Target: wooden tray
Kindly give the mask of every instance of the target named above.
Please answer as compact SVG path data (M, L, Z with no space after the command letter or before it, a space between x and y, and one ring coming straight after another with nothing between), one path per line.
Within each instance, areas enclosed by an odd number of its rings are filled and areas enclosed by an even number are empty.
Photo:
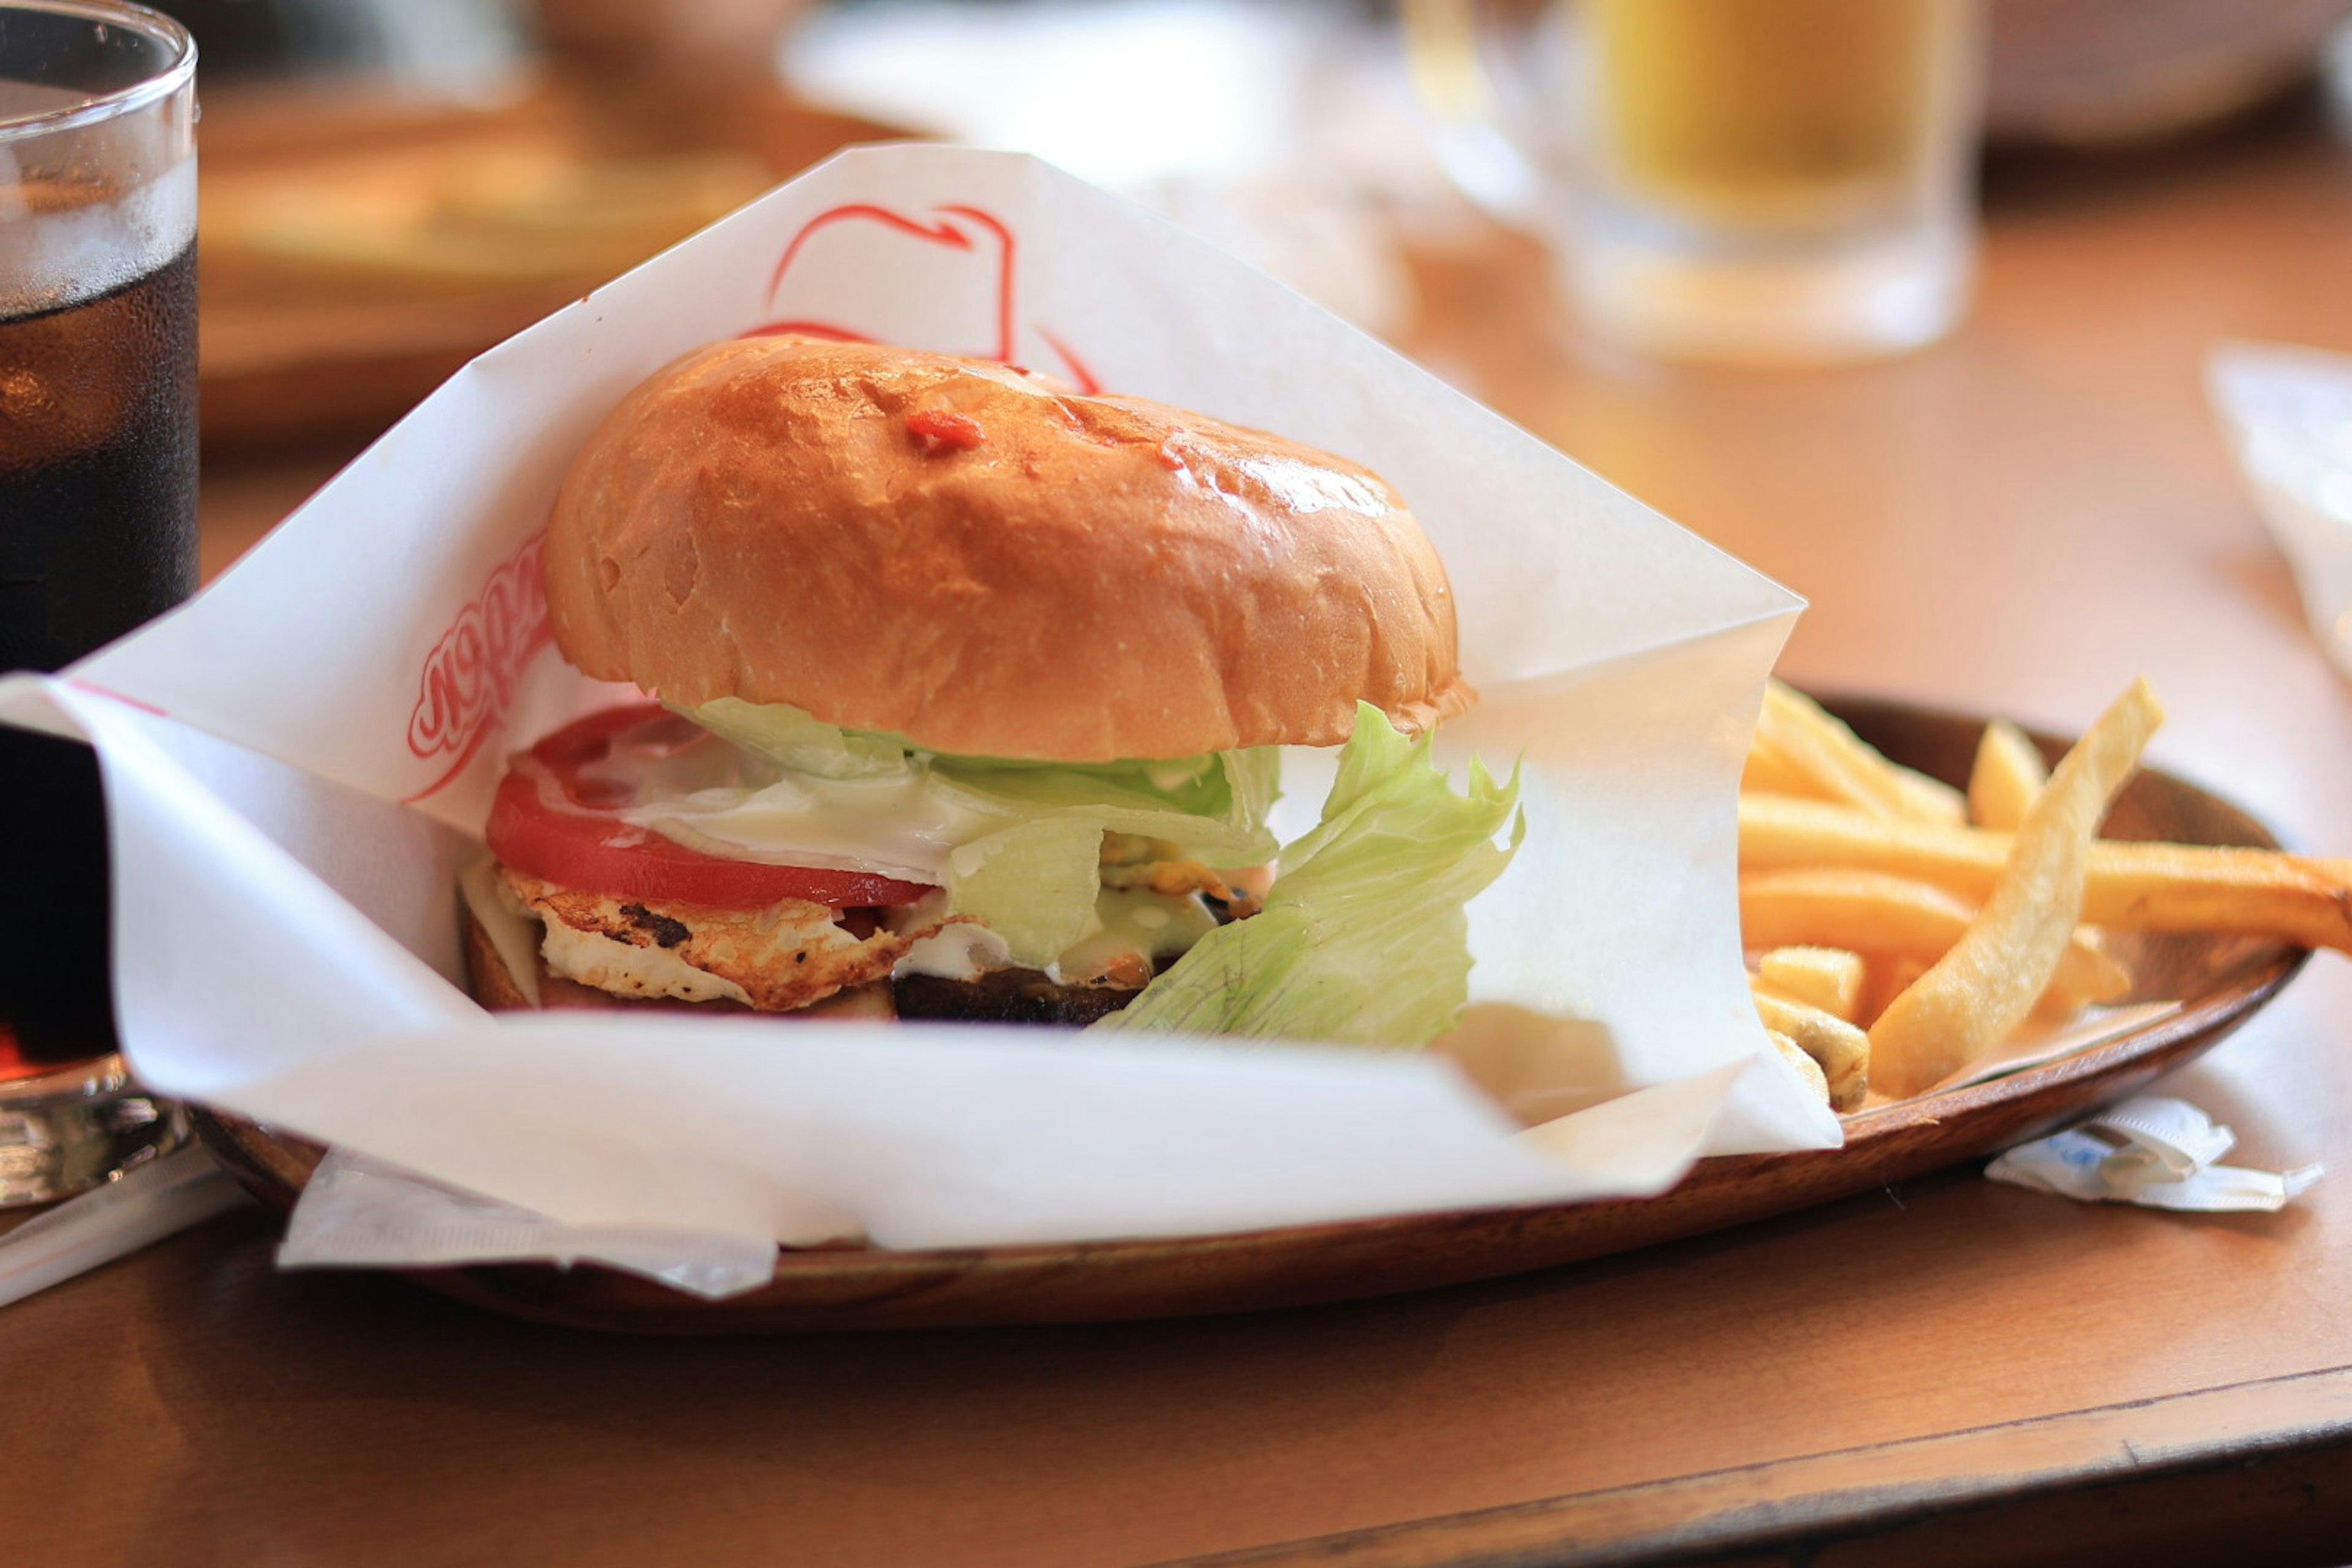
M772 1284L736 1299L709 1303L596 1266L504 1265L409 1271L415 1280L457 1299L526 1318L598 1330L670 1333L753 1332L1115 1320L1238 1311L1352 1299L1452 1284L1579 1261L1750 1221L1866 1191L2008 1147L2132 1093L2216 1044L2286 984L2307 956L2303 950L2250 937L2117 936L2138 981L2137 999L2180 999L2182 1009L2091 1051L1996 1081L1864 1111L1849 1119L1843 1150L1704 1160L1675 1190L1658 1198L1405 1216L1216 1237L904 1252L848 1248L782 1251ZM2181 779L2145 771L2119 800L2105 830L2110 837L2275 847L2275 840L2253 819ZM1948 780L1964 778L1982 721L1886 703L1845 700L1832 707L1887 754ZM267 1203L289 1208L322 1152L231 1118L198 1111L197 1128L231 1172ZM2054 757L2063 743L2036 737Z

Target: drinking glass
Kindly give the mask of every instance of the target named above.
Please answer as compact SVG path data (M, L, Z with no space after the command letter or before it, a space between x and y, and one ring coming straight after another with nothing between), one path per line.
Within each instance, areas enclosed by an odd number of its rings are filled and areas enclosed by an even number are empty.
M0 0L0 668L53 670L111 640L193 593L196 578L194 44L179 24L145 7L92 0ZM174 1139L174 1115L140 1095L115 1053L108 934L106 834L96 766L87 747L0 727L0 1203L37 1201L91 1184Z
M1976 252L1972 173L1982 46L1979 0L1405 0L1406 29L1416 80L1439 125L1441 153L1465 190L1553 244L1565 289L1594 331L1665 357L1740 362L1820 363L1902 352L1942 336L1965 311Z

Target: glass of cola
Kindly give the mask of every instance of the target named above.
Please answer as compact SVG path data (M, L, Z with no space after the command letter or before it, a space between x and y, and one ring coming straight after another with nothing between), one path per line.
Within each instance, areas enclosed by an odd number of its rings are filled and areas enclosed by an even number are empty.
M196 586L196 343L194 42L179 23L142 6L103 0L0 0L0 669L56 670L186 597ZM108 938L106 835L97 769L87 747L0 725L0 1203L35 1201L96 1182L169 1138L172 1115L140 1098L115 1054Z

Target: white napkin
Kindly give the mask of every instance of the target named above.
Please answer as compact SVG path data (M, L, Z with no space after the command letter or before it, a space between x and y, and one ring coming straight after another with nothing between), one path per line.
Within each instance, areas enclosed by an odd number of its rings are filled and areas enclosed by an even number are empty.
M2206 363L2209 391L2258 510L2295 576L2309 626L2339 671L2352 676L2352 358L2300 346L2225 342L2210 351Z

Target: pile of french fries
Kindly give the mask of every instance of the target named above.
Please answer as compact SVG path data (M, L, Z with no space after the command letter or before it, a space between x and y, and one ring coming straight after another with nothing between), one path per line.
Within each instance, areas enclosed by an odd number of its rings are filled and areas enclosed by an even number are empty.
M2241 932L2352 952L2352 861L2315 859L2271 851L2099 839L2098 826L2163 715L2146 682L2135 683L2052 769L2016 727L1998 721L1985 728L1966 792L1890 762L1801 694L1772 683L1744 771L1739 805L1740 912L1758 1010L1780 1053L1841 1111L1858 1110L1872 1093L1895 1100L1927 1092L1996 1048L2030 1018L2058 1019L2128 994L2133 976L2105 948L2106 931Z

